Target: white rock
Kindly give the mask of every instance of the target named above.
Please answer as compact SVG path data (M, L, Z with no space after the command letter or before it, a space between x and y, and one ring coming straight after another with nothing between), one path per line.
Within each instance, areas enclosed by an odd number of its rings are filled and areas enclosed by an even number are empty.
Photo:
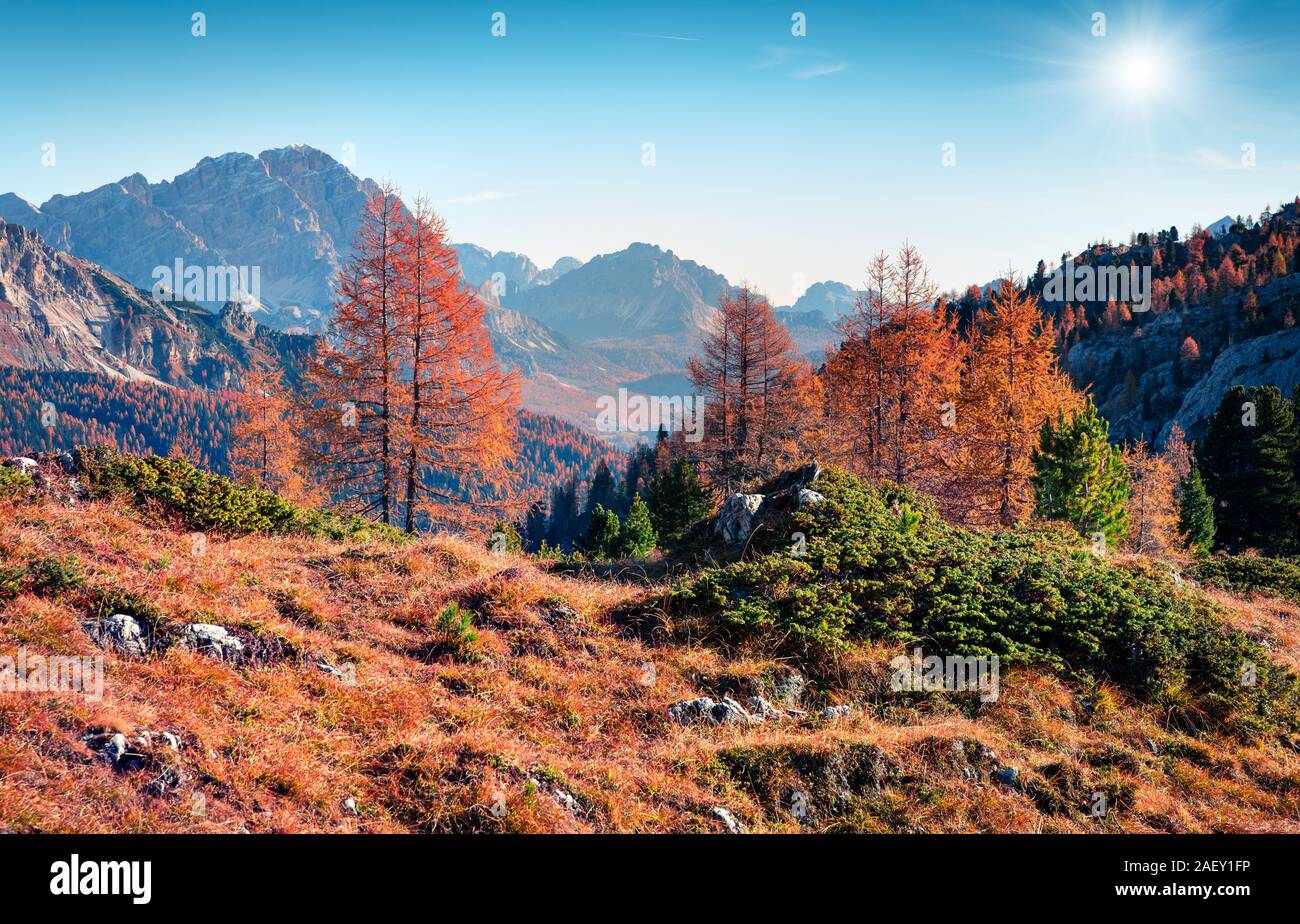
M726 807L716 806L711 809L713 815L721 821L726 832L730 834L742 834L746 831L737 818Z
M190 624L185 627L180 642L182 646L198 652L212 655L224 659L235 660L243 653L244 647L242 642L233 636L223 627L211 624Z
M737 494L729 495L723 504L714 525L714 533L720 536L727 545L734 546L743 544L749 537L752 531L754 518L764 501L764 496L756 494Z
M120 761L127 751L127 740L124 734L116 732L104 747L102 753L106 760L115 765Z
M748 724L758 721L738 703L729 697L724 697L720 703L707 696L679 702L668 707L667 714L670 719L682 725L705 724Z
M806 488L801 488L798 495L796 506L801 509L806 505L817 504L825 501L825 497L821 494Z
M115 614L105 619L88 623L85 626L88 632L101 646L122 654L137 656L146 655L148 648L143 630L138 621L128 614Z

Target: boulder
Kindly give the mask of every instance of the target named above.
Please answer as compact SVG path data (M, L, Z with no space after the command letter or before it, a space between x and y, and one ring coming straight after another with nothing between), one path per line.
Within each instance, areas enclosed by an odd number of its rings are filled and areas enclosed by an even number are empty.
M853 714L854 710L852 706L846 705L841 705L837 706L831 706L823 708L820 713L820 718L825 721L833 721L847 717Z
M752 717L761 721L784 718L786 713L761 696L750 696L747 701L748 711Z
M115 766L121 761L127 751L127 740L125 735L117 732L108 739L100 753L109 763Z
M798 493L796 504L797 509L801 509L806 506L821 503L825 501L825 497L821 494L806 488L801 488Z
M791 669L786 673L775 678L772 682L773 692L780 702L788 706L795 706L799 704L807 685L807 681L799 671Z
M698 698L679 702L668 707L667 714L669 719L682 725L707 724L715 725L730 724L750 724L756 720L738 703L729 697L725 697L719 702L709 697Z
M1017 769L1013 767L1002 767L992 772L991 776L994 781L1010 787L1016 786L1019 780L1019 773Z
M764 489L769 496L786 493L797 494L800 490L808 488L819 479L822 471L820 465L814 461L805 464L797 468L786 471L767 484Z
M223 627L211 624L189 624L184 629L179 643L182 647L226 660L238 660L244 652L244 644Z
M764 496L756 494L737 494L731 495L725 500L714 524L714 533L722 538L725 544L732 547L743 545L752 532L755 518L764 501Z
M721 822L726 833L731 834L742 834L746 831L737 818L726 807L716 806L711 809L711 814Z
M25 473L29 474L34 473L38 467L38 463L34 459L27 457L12 457L5 460L4 465L8 467L16 468Z
M143 656L148 652L148 645L143 629L137 620L127 614L114 614L108 618L86 623L85 628L91 636L100 646L124 655Z
M583 815L582 806L573 795L562 789L556 788L552 794L558 804L572 815Z

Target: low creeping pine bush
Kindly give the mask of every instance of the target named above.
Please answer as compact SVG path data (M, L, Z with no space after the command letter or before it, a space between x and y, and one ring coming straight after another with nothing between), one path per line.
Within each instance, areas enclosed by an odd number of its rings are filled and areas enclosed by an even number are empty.
M407 537L398 529L358 517L301 508L268 491L241 485L228 478L198 469L185 460L156 457L138 458L123 455L110 446L78 450L78 459L93 496L127 496L143 503L152 502L193 529L241 533L301 534L317 538L401 541Z
M826 500L808 505L764 533L756 557L701 572L669 589L663 604L671 618L722 644L798 658L815 671L853 641L871 640L923 646L935 655L998 656L1003 665L1031 664L1083 679L1104 679L1120 685L1144 700L1167 703L1171 714L1191 726L1226 725L1247 732L1300 728L1300 682L1240 632L1229 628L1216 605L1198 591L1178 589L1168 571L1152 565L1114 563L1091 552L1070 529L1041 524L986 533L948 526L925 496L900 487L872 486L832 468L815 485ZM799 556L788 537L803 532L807 545Z

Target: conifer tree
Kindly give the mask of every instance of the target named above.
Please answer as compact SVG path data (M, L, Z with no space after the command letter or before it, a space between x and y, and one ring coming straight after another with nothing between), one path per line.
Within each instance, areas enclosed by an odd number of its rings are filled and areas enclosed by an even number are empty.
M437 522L486 525L489 510L499 514L512 493L518 382L497 365L484 322L482 303L465 287L444 225L425 201L417 201L415 211L409 212L390 183L368 201L352 256L338 274L336 307L329 331L307 368L307 422L312 432L312 460L325 478L330 495L345 508L410 530Z
M1057 368L1054 333L1050 320L1043 317L1036 299L1018 288L1014 277L1001 280L993 295L991 311L982 312L972 338L968 368L964 374L954 430L955 448L943 461L948 470L941 503L955 518L981 525L1012 525L1033 509L1032 458L1042 425L1054 416L1077 406L1078 397L1067 377Z
M1207 492L1215 499L1216 542L1233 551L1249 547L1276 554L1286 554L1296 549L1300 535L1300 489L1297 485L1296 458L1300 450L1294 406L1275 386L1235 387L1228 389L1210 420L1200 448L1199 464Z
M1213 502L1206 489L1199 470L1194 465L1182 482L1180 488L1179 528L1186 540L1186 544L1194 553L1202 555L1209 554L1213 547L1215 536L1215 526Z
M405 446L399 463L404 480L404 527L413 533L418 518L461 526L470 518L507 507L513 499L517 477L508 464L516 455L516 414L520 391L517 374L504 372L496 362L480 299L464 285L445 224L424 198L416 198L414 209L399 218L396 233L398 337L401 360L398 401L404 417ZM451 477L455 489L442 487Z
M655 548L658 538L650 517L649 510L642 498L638 495L633 498L629 512L621 528L618 545L618 553L620 557L631 558L643 558Z
M705 403L705 437L692 451L709 483L727 493L753 479L767 477L796 460L787 457L782 448L791 445L790 428L815 416L813 405L805 406L810 392L799 387L806 364L794 348L787 331L774 316L766 298L744 285L721 298L711 328L702 338L700 354L689 358L688 374Z
M1123 450L1122 456L1129 478L1130 485L1126 508L1128 520L1127 543L1137 553L1155 556L1164 555L1181 544L1178 529L1179 510L1176 494L1178 480L1172 463L1166 455L1153 453L1143 439Z
M1095 406L1089 398L1083 408L1067 419L1062 412L1055 422L1045 421L1040 432L1040 448L1032 454L1036 516L1069 522L1084 538L1103 533L1108 544L1113 545L1125 534L1128 525L1126 508L1129 480L1120 452L1108 442L1108 425L1098 414Z
M666 471L658 475L652 480L647 493L652 523L661 541L668 542L679 540L689 526L709 514L712 508L708 493L700 482L694 466L687 460L679 459Z
M599 559L608 559L618 554L622 529L618 516L614 512L607 509L602 505L597 505L594 509L584 537L581 544L582 551L591 557Z
M390 183L368 201L354 245L354 255L341 270L336 284L338 294L327 337L311 360L306 374L310 391L309 418L314 433L310 445L331 494L342 506L390 525L397 515L401 447L406 424L399 405L401 368L397 233L405 211L396 190Z
M235 480L276 493L293 502L309 506L318 505L322 499L305 472L298 417L292 392L285 384L280 370L252 368L244 376L242 390L235 399L236 417L231 429L230 472Z
M952 433L944 422L943 408L958 397L963 354L954 318L930 281L927 268L915 248L905 243L893 261L879 253L868 268L868 290L859 296L854 311L839 324L845 339L828 357L823 375L827 406L827 457L868 478L885 478L901 484L932 488L932 477L941 467L941 457L949 453Z

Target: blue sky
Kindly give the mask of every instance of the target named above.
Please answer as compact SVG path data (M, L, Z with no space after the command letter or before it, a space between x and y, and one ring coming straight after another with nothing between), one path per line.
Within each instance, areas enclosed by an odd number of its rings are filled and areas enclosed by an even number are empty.
M169 179L206 155L307 143L340 157L353 144L358 173L429 194L459 240L526 253L543 266L564 255L589 257L647 240L765 289L776 304L788 303L799 284L830 278L858 284L869 254L912 240L944 288L984 281L1101 238L1127 239L1128 231L1212 221L1225 214L1252 213L1300 194L1300 3L1195 3L1036 2L996 4L769 2L620 3L252 2L22 3L0 0L0 31L9 78L0 144L0 187L38 203L141 172L152 181ZM190 34L195 9L205 12L207 36ZM791 35L795 11L806 14L806 36ZM42 166L42 144L56 144L56 165ZM490 34L496 11L505 13L505 37ZM1094 36L1093 11L1106 13L1105 36ZM654 166L643 165L644 143L654 144ZM943 145L952 143L956 163L943 166ZM1243 145L1253 145L1254 165L1243 164Z

